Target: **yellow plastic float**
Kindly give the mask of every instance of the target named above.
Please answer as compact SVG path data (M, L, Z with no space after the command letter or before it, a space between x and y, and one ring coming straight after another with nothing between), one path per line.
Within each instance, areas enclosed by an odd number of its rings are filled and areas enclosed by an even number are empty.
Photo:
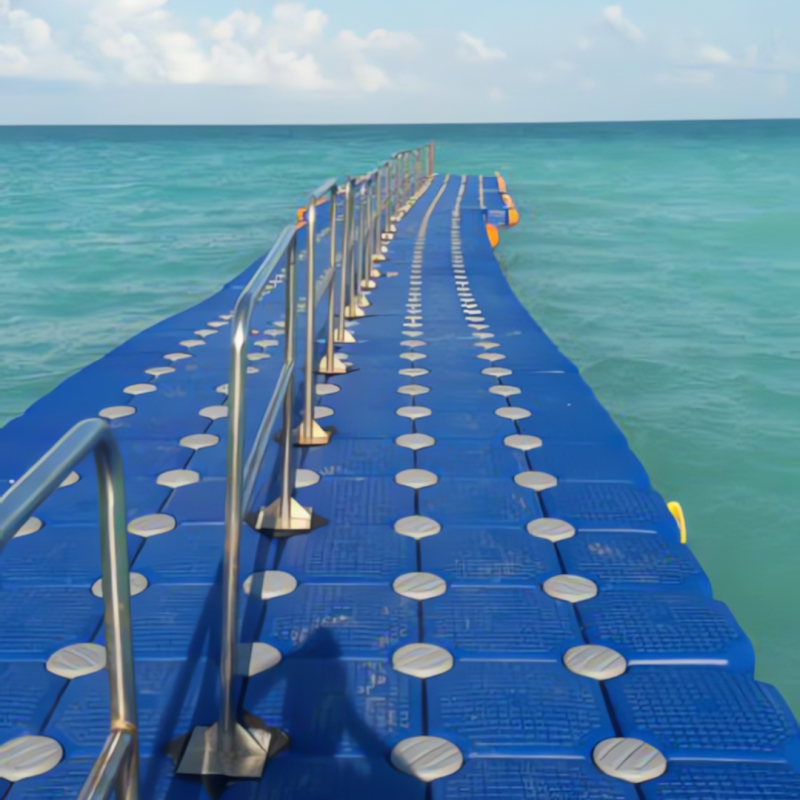
M680 534L680 540L681 544L687 544L687 532L684 514L680 503L673 501L668 503L668 508L677 522Z

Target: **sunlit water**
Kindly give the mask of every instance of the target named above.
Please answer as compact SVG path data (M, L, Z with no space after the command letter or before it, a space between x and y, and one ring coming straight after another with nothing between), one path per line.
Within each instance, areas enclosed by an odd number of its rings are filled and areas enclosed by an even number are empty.
M661 493L684 504L691 547L712 579L716 597L728 603L756 646L759 677L776 685L800 712L800 216L800 122L595 125L305 128L0 129L0 425L5 423L70 374L144 328L205 298L262 253L308 192L326 177L361 172L400 148L437 139L437 169L472 173L502 171L522 216L518 227L504 234L498 255L516 292L549 334L576 364L623 429Z

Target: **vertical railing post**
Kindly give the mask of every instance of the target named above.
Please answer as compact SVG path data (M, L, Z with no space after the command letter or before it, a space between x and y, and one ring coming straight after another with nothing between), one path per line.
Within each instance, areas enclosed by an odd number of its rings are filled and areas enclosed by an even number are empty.
M346 266L345 256L346 250L346 229L343 233L342 240L342 254L340 268L342 277L340 307L339 330L335 327L335 294L337 227L337 203L338 187L334 186L331 191L330 207L331 221L330 248L330 264L331 276L328 295L328 317L326 353L321 362L319 371L324 374L332 375L346 373L347 367L335 353L334 348L334 340L344 341L342 328L344 327L344 302Z
M293 482L292 478L293 446L293 428L292 423L294 403L294 371L293 369L284 401L283 424L281 438L281 494L280 498L277 530L291 530L291 511ZM285 339L284 366L292 366L296 357L296 294L297 236L296 233L287 253L287 273L285 297Z
M358 289L357 304L362 309L371 305L368 299L361 291L365 286L368 274L369 224L370 205L369 200L370 179L368 176L361 185L359 231L360 244L359 248L360 260L358 281L357 285Z
M298 443L303 446L328 444L330 437L314 419L314 394L315 348L316 333L315 326L315 308L316 304L315 289L315 249L317 205L316 197L312 196L307 213L307 277L306 300L306 331L304 375L304 407Z
M373 222L372 239L372 253L370 259L370 277L374 278L382 276L379 270L375 265L375 261L384 261L381 251L381 224L383 203L382 205L383 183L381 179L382 167L378 167L375 172L376 177L375 202L375 214Z
M343 235L340 283L340 295L338 325L336 336L337 342L342 343L355 342L355 337L346 327L346 321L350 308L348 304L348 283L352 286L353 239L354 191L354 181L348 177L345 184Z
M353 181L353 190L351 194L351 228L352 234L350 238L351 248L349 276L350 276L349 299L347 310L348 317L353 318L365 316L358 302L359 294L358 289L360 277L361 244L360 229L360 221L361 213L360 200L363 184L357 184ZM356 211L358 211L359 220L356 222Z
M79 794L78 798L107 797L114 793L117 800L139 800L139 753L137 704L131 622L130 577L123 468L119 445L106 421L96 418L83 420L71 428L61 439L0 497L0 553L42 503L58 490L72 469L93 452L97 476L102 594L106 668L110 701L110 733ZM46 740L32 745L8 745L13 754L6 752L5 757L34 767L38 756L35 749L49 746ZM51 789L42 796L65 796L66 790L59 791L51 780ZM53 754L41 753L49 760ZM5 719L10 716L4 709Z

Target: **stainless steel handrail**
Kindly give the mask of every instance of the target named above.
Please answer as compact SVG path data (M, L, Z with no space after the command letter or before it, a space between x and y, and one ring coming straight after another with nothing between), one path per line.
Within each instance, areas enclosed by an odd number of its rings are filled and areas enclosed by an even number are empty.
M219 744L225 760L236 761L240 749L233 693L238 636L239 559L244 502L245 402L245 384L247 361L246 346L257 298L295 238L296 226L287 226L236 301L232 318L231 359L229 376L228 403L227 477L225 515L226 536L223 569L223 597L222 644L220 658L220 672L222 691L219 735ZM268 435L258 435L256 444L266 451ZM287 349L294 336L288 320L285 335ZM270 421L266 413L258 434L265 434ZM259 463L262 457L251 460L251 464ZM250 482L255 480L251 472L258 472L251 467ZM273 415L279 404L279 400L273 407Z
M299 224L286 227L238 298L232 316L231 359L228 396L228 423L227 478L225 516L226 536L223 567L222 608L222 641L220 661L221 701L218 727L194 729L185 757L178 771L244 777L259 776L267 756L253 735L236 721L236 703L233 695L238 647L239 565L242 521L253 502L257 479L279 411L283 411L280 464L281 494L270 506L259 511L256 528L279 531L311 529L311 514L294 500L294 444L326 444L329 437L313 419L313 376L315 372L315 311L319 299L328 291L328 314L333 315L336 262L336 208L339 189L335 180L326 181L313 193ZM401 185L398 167L392 180L392 159L360 179L348 179L342 190L344 197L344 221L341 250L340 320L336 329L328 319L327 355L331 355L333 338L342 343L347 338L344 317L363 314L359 305L368 304L358 288L371 277L372 259L380 245L381 196L379 170L386 169L386 225L401 204L410 201L409 154L421 160L422 148L402 153L396 164L405 163L405 185ZM284 364L245 464L245 409L246 345L256 302L279 263L286 257L286 291ZM302 226L306 226L307 263L305 369L303 416L298 432L293 430L295 356L297 236ZM330 266L317 282L315 276L317 204L330 192ZM356 192L361 200L354 209Z
M0 551L37 508L59 488L72 469L88 455L94 451L98 485L103 598L108 677L110 686L111 732L79 796L79 800L106 800L115 789L118 800L138 800L138 726L130 609L130 580L122 462L118 445L108 424L100 419L87 419L77 424L66 434L0 498Z

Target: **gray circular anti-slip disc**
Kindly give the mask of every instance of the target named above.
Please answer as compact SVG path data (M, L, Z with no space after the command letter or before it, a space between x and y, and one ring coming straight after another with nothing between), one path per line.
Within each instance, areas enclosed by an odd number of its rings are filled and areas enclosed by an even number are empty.
M53 769L63 759L63 749L57 741L49 737L28 735L9 740L0 746L0 778L12 783L43 774Z
M319 383L315 384L315 393L320 396L324 396L333 394L338 393L341 389L341 387L335 384L325 383Z
M179 440L179 445L196 451L218 444L220 440L218 436L211 434L202 433L185 436Z
M514 482L521 487L532 489L533 491L540 492L556 487L558 483L557 478L547 473L535 471L525 471L514 476Z
M228 406L222 405L208 406L200 410L199 415L209 419L214 420L228 417Z
M624 674L627 668L627 664L625 658L613 649L598 645L581 645L568 650L563 659L565 665L572 673L597 680L609 680Z
M415 468L401 471L395 476L395 480L399 485L411 488L417 490L432 486L438 483L438 476L427 470Z
M154 368L145 369L145 373L157 377L175 372L176 371L174 367L154 367Z
M317 484L321 479L319 474L312 470L300 468L296 470L295 477L295 488L305 488Z
M98 416L109 420L113 420L133 415L136 413L136 408L132 406L113 406L105 408L98 412Z
M431 391L429 387L415 384L403 385L397 389L397 393L413 397L426 394Z
M510 397L516 395L521 394L521 389L517 387L508 385L497 385L495 386L491 386L488 391L493 394L503 397Z
M157 479L157 484L171 488L178 488L199 482L200 478L199 473L193 470L181 469L170 470L160 474Z
M19 538L33 534L42 529L44 523L38 518L30 516L17 532L13 538Z
M130 596L132 597L142 593L147 588L149 584L145 576L136 572L129 572L130 588ZM94 582L91 588L91 591L96 597L103 598L102 581L102 577Z
M335 413L333 409L329 407L319 406L314 406L314 420L323 419L331 416Z
M597 586L592 580L576 575L564 574L551 577L543 584L543 590L550 597L572 603L579 603L594 598L597 594Z
M459 749L453 744L442 738L430 736L419 736L406 739L397 744L392 750L390 759L393 766L401 772L411 775L425 782L430 782L456 773L463 765L463 757Z
M129 523L127 529L129 533L139 536L143 538L147 538L169 532L175 529L176 525L176 519L170 515L162 513L155 513L136 518Z
M514 372L512 370L504 367L488 367L481 370L481 374L493 377L500 378L510 376Z
M251 677L270 669L280 663L282 659L282 653L270 644L260 642L240 643L237 652L237 674Z
M574 537L576 532L575 528L570 524L564 521L553 518L541 518L528 523L526 527L528 533L538 538L545 539L554 543Z
M447 591L447 585L442 578L430 572L409 572L393 580L392 587L398 594L413 600L429 600L433 597L438 597Z
M405 368L398 371L398 374L402 375L406 377L414 378L421 377L427 374L429 374L430 370L424 368L418 367L413 367L411 368Z
M432 446L436 443L436 439L426 434L418 433L402 434L395 439L395 443L399 446L416 451L422 449Z
M506 446L526 452L537 448L542 447L542 440L536 436L520 434L514 434L504 437L504 443Z
M255 573L247 578L243 584L243 589L246 594L259 596L263 601L292 593L297 587L297 580L291 574L281 571L264 571Z
M397 671L421 679L427 679L447 672L453 668L454 664L453 656L449 652L438 646L420 643L413 643L400 648L392 656L392 666Z
M80 481L80 475L75 471L71 471L67 476L61 483L59 488L65 488L73 485Z
M496 353L481 353L476 356L476 358L491 362L495 362L505 360L506 356L502 354Z
M402 596L421 601L442 595L446 590L446 582L441 578L431 573L423 572L412 572L400 576L393 582L392 587L396 593Z
M395 533L406 536L417 540L440 533L441 529L441 525L434 520L428 517L420 515L412 515L401 519L396 522L394 526Z
M652 746L638 739L632 738L612 738L600 742L593 750L592 757L595 764L600 771L612 777L630 783L637 784L657 778L664 774L667 768L667 762L662 753Z
M500 417L513 421L525 419L531 416L531 412L529 410L518 407L509 406L505 406L495 410L495 414Z
M123 389L123 393L135 396L156 392L158 387L151 383L139 383L137 384L129 385Z
M106 667L106 651L105 647L92 643L79 643L62 648L51 655L45 665L48 672L70 680L100 671Z
M432 413L431 409L423 406L404 406L396 410L396 415L403 417L408 418L413 420L430 416Z

